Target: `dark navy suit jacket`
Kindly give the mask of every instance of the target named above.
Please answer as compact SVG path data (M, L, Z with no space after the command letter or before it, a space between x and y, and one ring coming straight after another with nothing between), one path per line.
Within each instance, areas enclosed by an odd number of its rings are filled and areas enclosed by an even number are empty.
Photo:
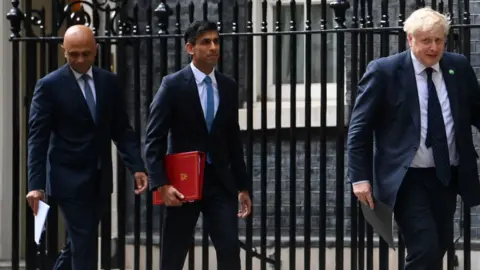
M129 124L129 120L125 110L122 89L116 75L100 68L93 67L93 77L96 94L96 105L97 124L91 115L84 97L73 73L68 65L64 66L42 78L36 84L30 109L28 141L28 190L46 190L49 195L64 198L88 195L84 192L91 192L92 184L103 193L112 192L112 178L111 141L114 141L126 166L133 172L141 172L145 171L138 142L134 132ZM102 180L98 183L92 180L98 173L98 164L100 160Z
M409 49L407 51L387 57L374 60L368 65L367 70L358 85L358 95L352 112L348 135L348 171L350 182L356 182L366 180L373 181L374 196L381 201L393 207L395 203L398 190L419 146L420 140L420 110L415 75ZM480 204L480 187L476 160L478 156L473 145L472 134L472 125L480 129L480 88L475 74L467 59L462 55L445 52L440 62L440 66L447 89L453 119L457 150L459 157L459 175L458 192L468 207ZM368 148L368 142L372 140L372 135L374 139L373 150Z
M164 78L159 89L155 95L150 110L150 114L146 132L145 151L146 165L149 175L150 189L154 190L168 183L163 161L166 154L193 151L209 152L216 172L229 191L236 195L238 191L251 190L251 185L247 180L247 176L238 122L238 87L236 82L216 71L215 76L217 80L219 95L219 105L209 134L200 101L199 94L193 73L189 65L181 70Z

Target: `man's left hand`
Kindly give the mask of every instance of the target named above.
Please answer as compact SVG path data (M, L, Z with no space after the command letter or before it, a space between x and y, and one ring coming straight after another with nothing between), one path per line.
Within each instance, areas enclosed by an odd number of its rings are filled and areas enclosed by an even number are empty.
M145 191L145 190L148 186L148 179L147 175L143 172L136 172L134 175L136 186L135 193L138 195Z
M242 191L238 193L238 198L240 205L241 208L238 213L238 217L243 218L245 218L249 216L251 212L252 203L248 192L246 191Z

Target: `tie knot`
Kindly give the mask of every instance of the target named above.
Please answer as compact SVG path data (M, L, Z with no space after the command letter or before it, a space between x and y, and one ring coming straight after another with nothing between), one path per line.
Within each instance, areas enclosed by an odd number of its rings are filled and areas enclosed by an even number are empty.
M207 75L204 79L204 82L208 84L211 84L212 83L212 79L208 76Z
M428 78L431 78L432 77L433 69L434 68L429 67L425 69L426 73Z
M90 78L91 77L87 74L83 74L81 77L83 80L88 81Z

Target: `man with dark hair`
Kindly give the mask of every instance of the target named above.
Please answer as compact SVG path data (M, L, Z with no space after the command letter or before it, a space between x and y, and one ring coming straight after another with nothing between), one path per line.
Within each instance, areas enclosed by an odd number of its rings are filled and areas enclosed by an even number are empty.
M251 184L247 178L246 167L243 157L242 143L239 136L238 111L238 86L236 82L215 70L219 55L219 36L215 22L200 21L192 24L185 33L186 50L192 59L190 65L175 73L163 78L161 85L153 100L146 133L146 164L152 191L159 189L167 207L161 254L161 270L182 270L188 250L192 243L194 231L200 212L202 212L212 241L217 252L218 270L240 270L240 264L237 217L245 218L251 213ZM189 203L182 201L183 195L169 184L164 167L164 158L167 153L180 153L189 151L201 151L207 153L203 191L203 197L201 201ZM237 198L242 207L238 212Z

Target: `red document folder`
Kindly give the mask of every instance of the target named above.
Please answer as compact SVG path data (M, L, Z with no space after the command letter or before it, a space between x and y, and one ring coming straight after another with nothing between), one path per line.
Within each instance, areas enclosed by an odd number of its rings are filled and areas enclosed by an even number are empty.
M184 201L196 201L202 199L203 184L205 161L205 153L197 151L190 152L187 152L171 154L167 155L165 159L165 167L170 186L171 185L184 195ZM159 205L164 204L160 191L157 190L153 192L153 205Z

